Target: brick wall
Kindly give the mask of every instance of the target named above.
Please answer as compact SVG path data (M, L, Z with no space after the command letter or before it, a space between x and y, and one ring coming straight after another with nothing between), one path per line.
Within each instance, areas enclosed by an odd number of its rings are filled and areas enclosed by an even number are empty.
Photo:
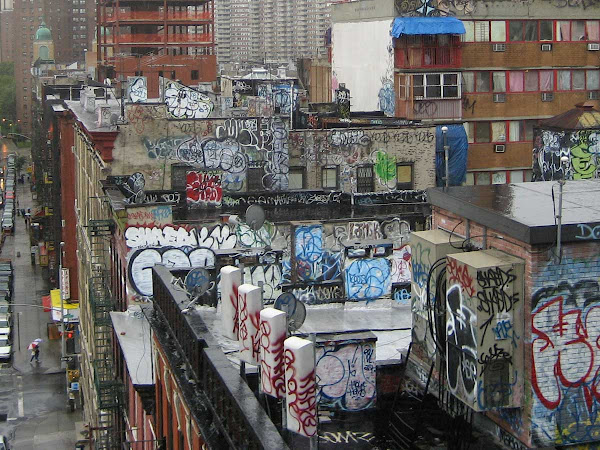
M600 419L595 419L599 410L600 392L596 378L600 371L600 348L597 344L600 337L600 284L600 245L596 242L568 243L563 246L561 264L554 263L552 257L555 245L532 246L470 221L471 243L482 245L483 235L487 235L487 247L497 249L525 260L525 284L523 306L525 351L524 356L524 400L521 408L487 413L498 425L525 444L535 447L581 443L595 441L600 432ZM467 220L435 207L433 213L433 228L440 227L465 236Z

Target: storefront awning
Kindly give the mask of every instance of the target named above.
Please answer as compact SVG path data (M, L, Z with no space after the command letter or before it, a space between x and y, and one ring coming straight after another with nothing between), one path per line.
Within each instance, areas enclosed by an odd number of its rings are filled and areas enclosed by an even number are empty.
M465 29L463 24L459 19L452 17L399 17L394 20L391 32L392 37L397 38L403 35L423 35L446 34L465 34Z

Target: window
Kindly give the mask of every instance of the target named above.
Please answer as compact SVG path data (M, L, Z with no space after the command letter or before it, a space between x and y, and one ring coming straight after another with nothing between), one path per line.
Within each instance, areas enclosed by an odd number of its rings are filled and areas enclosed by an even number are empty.
M551 21L540 21L540 40L543 41L549 41L553 40L553 22Z
M545 92L554 90L554 74L552 70L542 70L539 75L540 83L540 90Z
M489 36L489 32L490 28L489 21L475 21L475 33L474 37L476 42L486 42L490 40Z
M305 189L305 169L302 167L290 167L288 175L288 189L293 190L301 189Z
M468 143L474 143L474 123L472 122L464 122L463 125L468 139Z
M600 39L600 30L599 21L595 21L589 20L590 21L586 21L586 31L587 37L589 41L599 41Z
M558 71L557 72L557 89L560 90L571 90L571 71L569 70L560 70Z
M522 140L522 134L524 138L523 122L521 121L510 121L509 124L509 141L512 142L518 142Z
M492 72L492 78L493 92L506 92L506 76L505 72L496 71L498 72Z
M572 90L584 90L585 88L585 71L583 70L573 70L571 75L572 77Z
M596 90L600 89L600 71L598 70L587 70L586 73L586 86L588 90Z
M264 171L263 167L259 167L255 168L247 168L247 191L251 192L252 191L259 191L264 189L263 182Z
M571 37L573 41L585 41L586 39L585 28L585 21L572 21L571 24Z
M463 72L462 75L462 83L463 91L468 93L475 92L475 77L474 72Z
M413 163L399 163L396 167L396 174L397 184L396 188L400 190L412 190L414 182L413 179Z
M490 142L490 122L475 122L475 142L480 143L486 143Z
M361 166L357 167L356 171L357 177L357 192L361 193L372 192L374 191L373 168L372 164L367 166Z
M171 79L174 80L176 79L176 71L172 71L171 74Z
M556 40L559 41L570 41L571 39L571 30L570 25L571 25L570 21L557 21L556 24Z
M490 183L490 174L487 172L476 172L475 175L475 184L478 185L489 185Z
M523 92L524 88L524 71L509 71L509 92Z
M496 122L491 122L492 138L492 142L506 142L506 122L502 121L498 121Z
M322 189L337 189L338 185L338 167L323 167L322 170Z
M490 92L490 72L488 71L479 71L481 72L476 72L476 91L479 92Z
M538 77L539 75L537 71L533 70L528 70L530 71L525 71L524 75L525 85L525 91L530 92L538 91Z
M413 93L414 97L427 98L459 98L460 94L458 74L456 73L438 73L434 74L413 75Z
M491 21L491 41L496 42L506 42L506 25L505 21Z
M191 79L194 80L199 80L199 71L197 70L192 70L191 73Z
M492 175L492 184L506 184L507 180L507 175L506 171L502 171L498 172L494 172Z
M538 21L509 21L509 35L510 41L538 41Z

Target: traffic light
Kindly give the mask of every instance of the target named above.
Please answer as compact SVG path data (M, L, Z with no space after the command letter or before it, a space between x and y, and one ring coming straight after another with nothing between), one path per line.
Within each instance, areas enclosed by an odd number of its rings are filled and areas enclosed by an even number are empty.
M66 354L74 354L75 352L75 332L72 325L69 325L65 332L65 340Z

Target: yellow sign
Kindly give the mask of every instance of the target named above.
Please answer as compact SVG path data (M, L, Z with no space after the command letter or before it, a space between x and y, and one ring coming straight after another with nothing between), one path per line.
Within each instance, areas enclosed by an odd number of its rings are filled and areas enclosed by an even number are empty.
M54 308L58 308L58 310L60 310L61 304L60 289L52 289L50 292L51 300L53 309ZM76 309L79 307L79 303L64 303L64 309L67 310L72 309Z

